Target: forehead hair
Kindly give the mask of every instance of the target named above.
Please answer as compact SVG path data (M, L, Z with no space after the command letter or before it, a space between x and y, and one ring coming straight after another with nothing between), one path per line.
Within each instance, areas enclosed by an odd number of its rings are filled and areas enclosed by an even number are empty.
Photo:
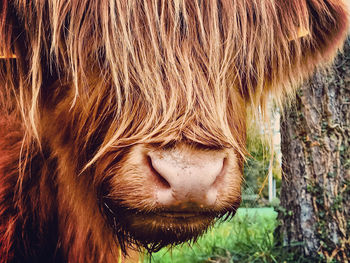
M268 0L262 1L248 0L242 1L222 0L218 1L184 0L165 1L155 0L130 0L126 1L106 0L19 0L14 3L2 2L3 19L0 30L4 44L0 46L3 54L15 53L18 61L16 76L20 85L19 103L28 128L34 137L38 137L39 107L41 98L51 95L45 82L49 78L57 79L71 87L69 104L72 109L86 109L86 119L93 112L113 112L114 120L106 148L128 134L128 142L145 140L156 136L177 133L171 138L185 136L200 143L204 140L219 144L228 144L240 150L243 144L240 133L244 126L245 111L241 109L249 105L256 111L263 111L271 94L278 99L283 94L290 92L294 84L299 82L314 69L315 65L330 58L333 54L334 46L338 46L344 36L339 33L347 24L342 1L296 0L284 1ZM94 128L101 122L103 117L96 113ZM308 32L300 37L300 31ZM76 106L84 101L84 107ZM198 130L188 129L192 125Z

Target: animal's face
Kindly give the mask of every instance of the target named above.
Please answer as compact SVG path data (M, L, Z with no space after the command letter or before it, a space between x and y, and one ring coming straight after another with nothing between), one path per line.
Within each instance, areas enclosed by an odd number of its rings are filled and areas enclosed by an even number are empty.
M3 39L0 45L3 54L16 53L16 63L9 62L1 72L6 87L13 87L27 130L27 138L40 144L51 154L48 160L57 164L58 212L62 221L62 230L67 236L65 243L68 251L73 239L78 248L84 239L105 245L106 237L117 237L121 246L127 241L155 250L162 246L194 239L209 227L215 218L233 214L239 205L245 144L246 108L250 107L256 112L264 112L269 95L277 97L291 91L293 86L313 71L316 66L332 57L344 38L348 21L343 1L327 0L254 1L250 0L192 1L128 1L100 0L64 1L21 0L2 3L0 32Z
M100 212L98 216L103 217L108 227L123 245L126 241L147 247L151 252L169 244L176 244L190 240L194 240L210 226L216 218L233 215L240 204L240 189L242 178L243 155L245 138L245 117L238 119L232 115L245 116L245 106L243 98L232 88L232 97L227 97L223 103L225 107L218 105L219 111L206 105L214 94L207 91L205 98L198 98L190 113L184 117L185 100L175 87L172 91L179 97L176 106L169 116L169 120L163 124L161 120L165 116L158 116L145 132L138 135L148 124L143 122L148 119L153 109L147 109L146 100L140 99L140 94L132 91L134 104L126 106L128 109L120 119L115 116L117 107L109 97L101 98L103 102L97 103L99 97L107 96L97 92L101 84L94 83L88 86L92 89L90 96L77 99L73 108L70 107L72 90L71 86L60 85L60 90L64 90L61 95L51 97L42 109L42 116L40 134L54 152L66 173L70 172L72 166L77 174L72 174L69 179L64 178L62 184L75 188L84 196L92 196ZM114 141L92 165L84 170L86 164L107 142ZM240 149L229 143L229 137L235 142L239 142ZM122 133L118 141L112 140L117 133ZM196 93L204 92L201 87L196 87ZM223 92L227 89L223 87L216 92ZM103 88L113 90L113 86ZM224 135L225 128L228 135Z

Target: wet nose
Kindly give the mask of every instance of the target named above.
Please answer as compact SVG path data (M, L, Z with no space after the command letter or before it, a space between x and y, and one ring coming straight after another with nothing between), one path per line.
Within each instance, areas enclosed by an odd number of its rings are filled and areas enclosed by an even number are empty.
M215 153L211 151L201 151L178 149L167 151L153 151L148 154L150 166L154 176L158 177L158 183L155 188L158 202L162 205L171 206L185 206L189 204L193 205L206 206L214 205L217 195L220 180L223 176L225 172L225 156L221 153Z

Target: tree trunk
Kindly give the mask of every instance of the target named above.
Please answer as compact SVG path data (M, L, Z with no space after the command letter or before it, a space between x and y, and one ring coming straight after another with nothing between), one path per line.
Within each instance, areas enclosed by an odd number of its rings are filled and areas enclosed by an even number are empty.
M350 106L350 39L348 39L343 54L339 55L331 72L325 73L317 72L309 82L302 86L297 94L295 104L286 111L281 123L281 149L283 157L282 166L284 175L281 190L281 204L282 208L279 217L282 222L281 228L285 245L302 244L296 247L299 253L303 253L307 257L315 257L324 262L349 262L350 256Z

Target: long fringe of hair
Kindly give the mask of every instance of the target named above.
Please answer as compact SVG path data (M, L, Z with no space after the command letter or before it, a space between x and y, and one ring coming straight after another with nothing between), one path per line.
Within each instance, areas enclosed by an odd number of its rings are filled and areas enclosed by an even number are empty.
M243 155L244 149L239 130L243 126L244 112L239 109L249 104L256 112L264 112L271 93L279 102L282 96L291 92L296 84L313 71L315 66L332 58L335 49L341 45L348 21L344 2L335 0L245 1L222 0L218 1L197 1L176 0L172 1L144 0L119 1L115 0L19 0L1 2L0 39L0 54L9 59L1 61L0 74L1 86L6 92L15 94L16 102L26 127L27 138L40 142L40 108L47 97L54 96L47 79L54 79L60 83L71 87L70 106L73 115L78 101L85 102L80 118L93 119L91 129L97 129L108 113L114 117L107 138L88 164L95 162L109 147L128 145L138 142L145 142L161 135L164 142L168 140L167 134L172 134L172 139L178 139L185 134L190 139L200 142L204 138L234 147ZM190 123L196 125L196 131L186 129ZM300 31L308 32L301 38Z

